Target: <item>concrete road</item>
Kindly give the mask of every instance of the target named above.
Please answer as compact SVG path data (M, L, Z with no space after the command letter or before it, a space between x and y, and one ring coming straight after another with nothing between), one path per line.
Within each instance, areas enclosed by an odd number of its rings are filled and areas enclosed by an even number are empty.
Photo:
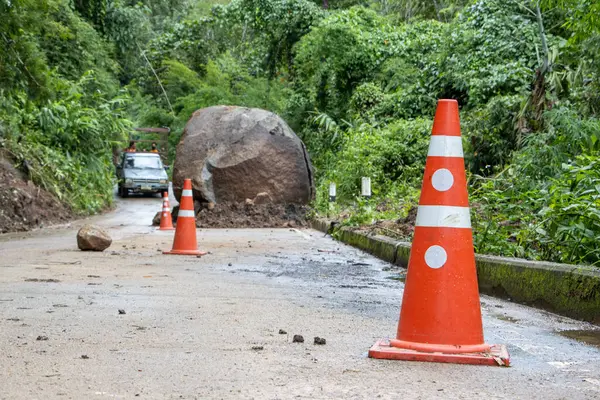
M396 273L386 264L311 230L270 229L250 230L198 230L200 248L211 252L203 258L162 255L159 250L170 249L173 233L156 231L148 225L161 204L159 197L121 200L115 212L69 225L25 234L0 235L0 398L5 399L357 399L600 399L600 349L559 335L560 330L595 329L590 325L489 297L481 297L487 343L506 343L512 356L512 368L373 360L366 357L368 349L377 339L395 335L403 284L388 278ZM75 232L86 221L106 227L115 241L104 253L79 252L76 247ZM325 346L313 345L315 335L327 339ZM292 343L293 334L303 334L305 343Z

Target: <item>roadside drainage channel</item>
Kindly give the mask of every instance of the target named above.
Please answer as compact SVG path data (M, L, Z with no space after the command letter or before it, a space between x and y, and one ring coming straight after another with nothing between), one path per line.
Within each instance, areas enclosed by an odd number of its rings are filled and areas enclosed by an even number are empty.
M600 326L600 270L593 267L526 260L477 254L475 258L480 292L485 294L553 312L560 315L590 322ZM370 235L360 232L356 232L346 227L339 228L335 227L335 222L324 220L312 220L311 225L313 229L332 234L337 240L362 250L390 263L407 268L411 244L380 235Z

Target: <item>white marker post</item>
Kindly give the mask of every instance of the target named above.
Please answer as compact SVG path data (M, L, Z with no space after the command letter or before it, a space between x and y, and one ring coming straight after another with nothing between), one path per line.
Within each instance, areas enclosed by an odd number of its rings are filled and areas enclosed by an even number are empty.
M329 201L331 202L335 202L336 200L336 186L335 182L331 182L329 186Z
M362 177L361 193L364 198L365 196L368 200L371 196L371 181L370 177Z

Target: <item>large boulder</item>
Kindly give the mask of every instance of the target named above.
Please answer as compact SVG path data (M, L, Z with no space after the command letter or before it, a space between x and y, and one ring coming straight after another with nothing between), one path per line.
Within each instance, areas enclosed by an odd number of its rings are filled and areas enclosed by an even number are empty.
M86 251L86 250L99 251L103 251L111 245L112 241L111 237L103 230L99 227L87 224L83 226L77 233L77 242L79 249Z
M229 106L215 106L195 111L188 122L178 145L173 173L173 186L175 195L179 200L185 177L192 179L195 200L201 202L244 202L246 198L253 199L259 194L264 197L268 196L273 203L294 203L305 204L313 198L314 184L311 162L303 143L280 117L266 110Z

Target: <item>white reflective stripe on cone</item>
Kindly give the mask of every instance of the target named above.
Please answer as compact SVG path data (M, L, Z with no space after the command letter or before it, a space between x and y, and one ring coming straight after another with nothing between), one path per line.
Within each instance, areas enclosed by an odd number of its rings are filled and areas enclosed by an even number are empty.
M462 141L460 136L433 135L432 134L428 152L428 156L451 157L463 157Z
M188 190L183 190L182 192L182 196L187 196L191 197L192 195L192 190L186 189Z
M170 211L170 209L168 208L163 208L163 211Z
M178 214L178 217L195 217L194 212L193 210L180 210Z
M470 213L469 207L445 206L439 206L419 205L416 221L416 226L429 227L465 228L471 228Z

